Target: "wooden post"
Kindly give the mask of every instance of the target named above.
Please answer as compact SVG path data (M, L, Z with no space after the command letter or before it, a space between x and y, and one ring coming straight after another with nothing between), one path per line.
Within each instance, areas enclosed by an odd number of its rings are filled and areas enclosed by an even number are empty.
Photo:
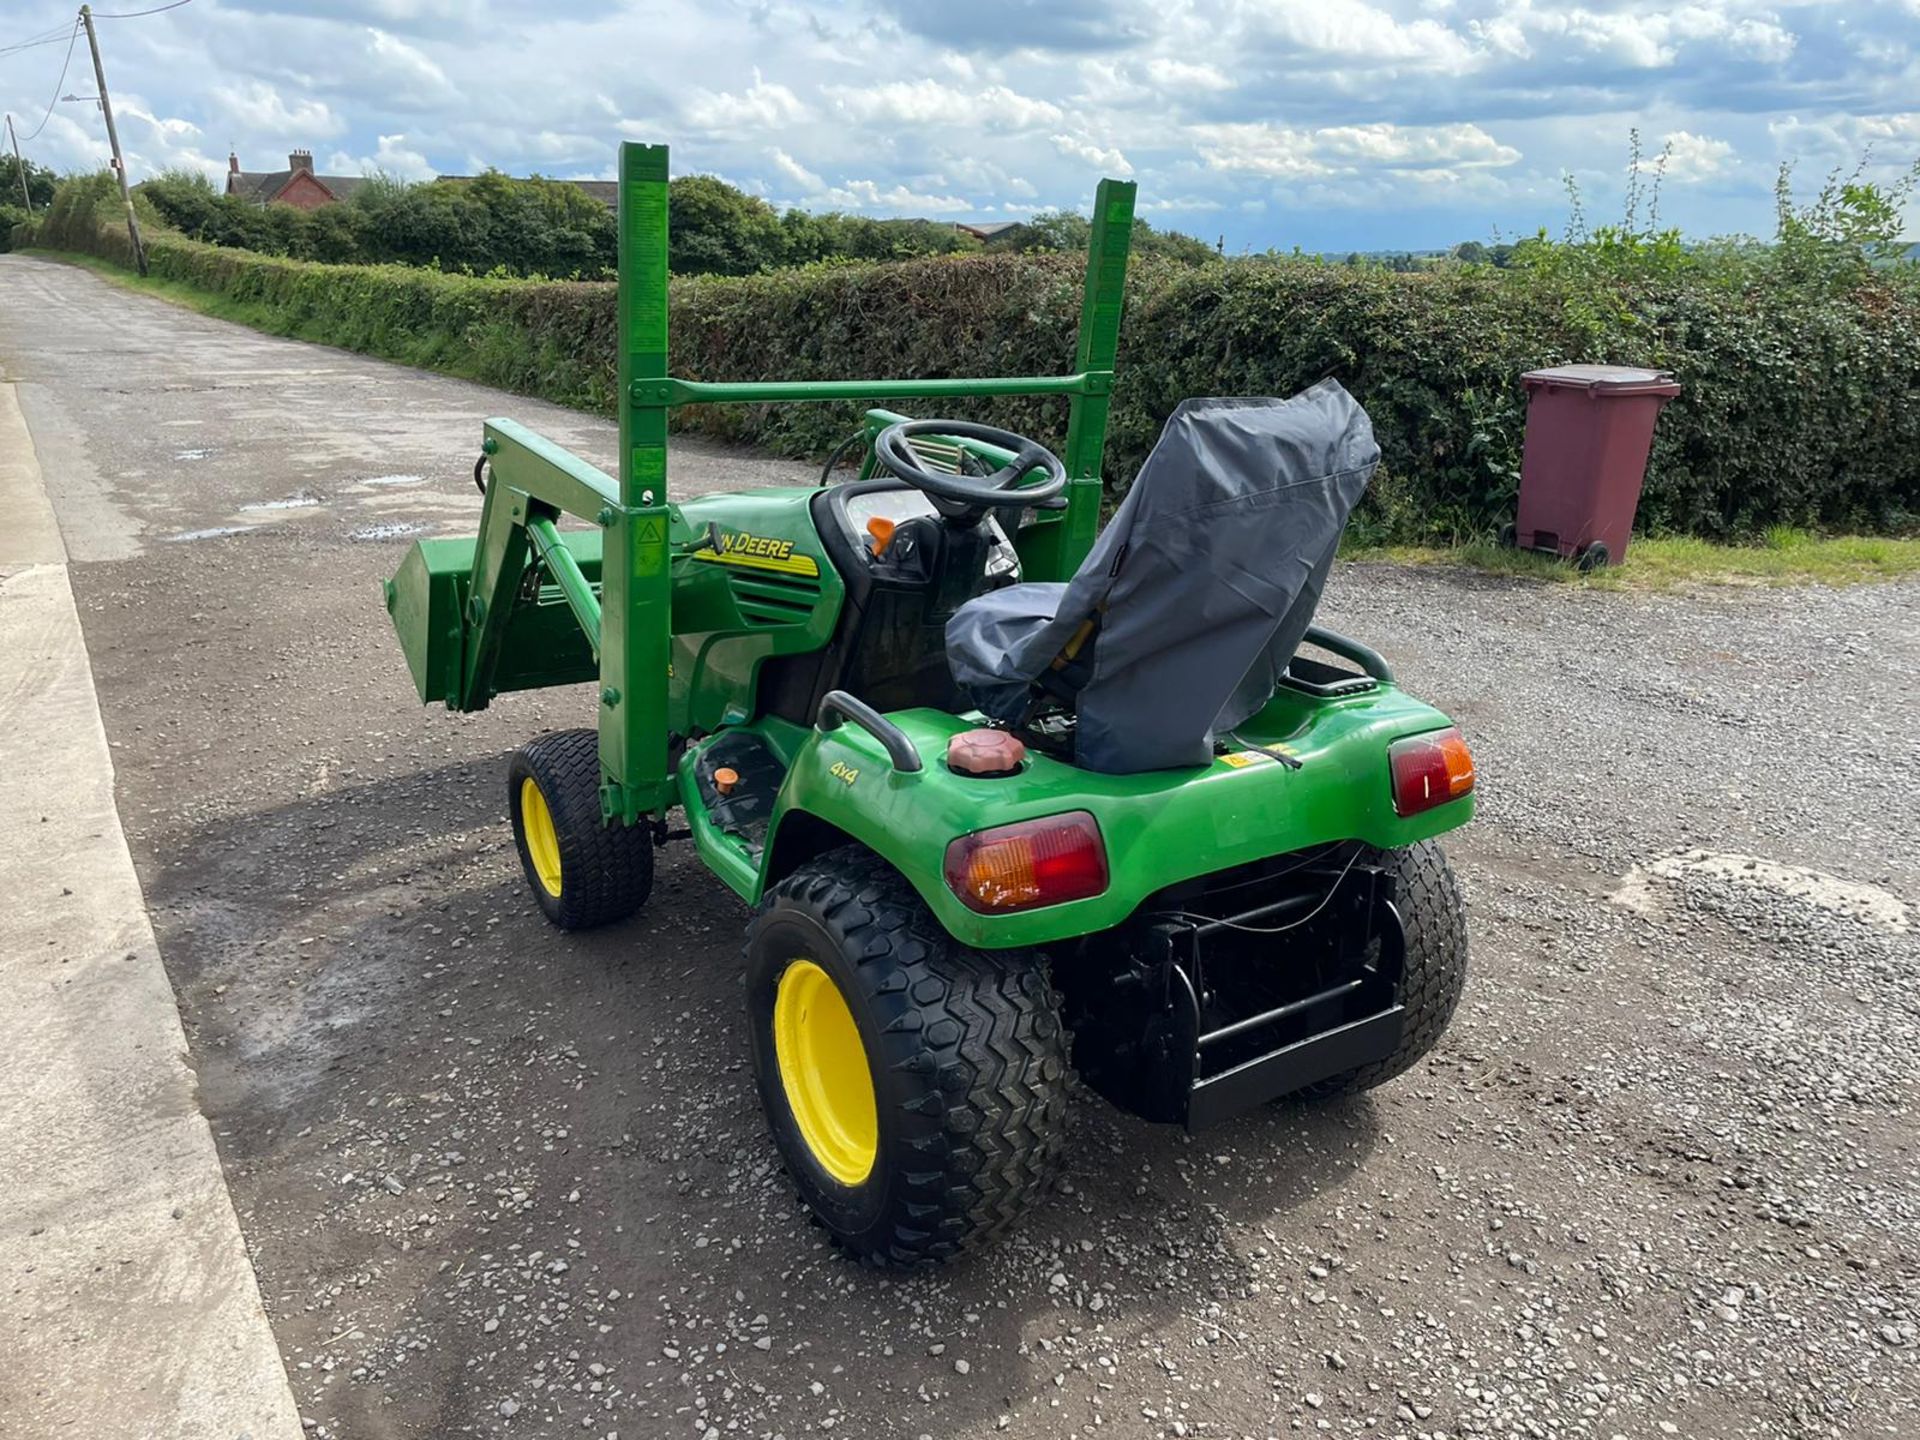
M126 166L120 147L90 5L82 4L80 14L89 43L97 84L99 102L104 116L115 169L117 173L138 274L144 277L148 272L147 260L132 200Z

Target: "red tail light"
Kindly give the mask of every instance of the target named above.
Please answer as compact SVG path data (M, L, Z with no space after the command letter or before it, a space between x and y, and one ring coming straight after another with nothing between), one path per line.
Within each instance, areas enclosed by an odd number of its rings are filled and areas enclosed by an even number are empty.
M948 885L969 909L986 914L1004 913L1090 897L1102 893L1109 884L1108 864L1097 823L1088 812L1075 812L983 830L954 840L946 851L944 870Z
M1395 811L1402 817L1415 815L1472 792L1476 775L1471 755L1457 727L1450 727L1394 742L1388 749Z

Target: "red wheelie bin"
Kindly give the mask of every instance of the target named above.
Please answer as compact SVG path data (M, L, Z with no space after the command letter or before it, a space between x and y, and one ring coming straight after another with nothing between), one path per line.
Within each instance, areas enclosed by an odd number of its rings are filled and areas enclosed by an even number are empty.
M1521 377L1529 398L1516 523L1502 538L1513 544L1574 559L1583 570L1620 562L1626 554L1658 414L1680 391L1680 385L1666 371L1603 365L1567 365L1529 372Z

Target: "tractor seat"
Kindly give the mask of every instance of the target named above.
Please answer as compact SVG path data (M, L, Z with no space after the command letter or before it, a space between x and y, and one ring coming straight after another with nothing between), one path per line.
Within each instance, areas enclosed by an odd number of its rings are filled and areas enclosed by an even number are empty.
M1075 764L1109 774L1210 764L1215 733L1235 728L1265 706L1309 626L1346 522L1380 460L1369 416L1337 382L1328 379L1292 398L1188 399L1176 409L1118 511L1070 582L1018 584L971 599L952 615L944 635L953 679L984 713L1009 724L1022 724L1051 698L1076 714Z

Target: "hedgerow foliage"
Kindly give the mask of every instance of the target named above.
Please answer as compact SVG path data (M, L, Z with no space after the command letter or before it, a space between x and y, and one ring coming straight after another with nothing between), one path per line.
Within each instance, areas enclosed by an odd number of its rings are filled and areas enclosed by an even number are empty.
M1911 529L1920 513L1920 286L1911 267L1873 267L1858 245L1814 225L1773 245L1684 250L1658 236L1595 235L1578 244L1528 243L1516 269L1454 264L1415 274L1281 258L1187 264L1147 257L1131 276L1108 454L1110 482L1126 483L1179 399L1198 394L1290 394L1328 375L1352 389L1371 413L1386 461L1357 522L1374 539L1441 539L1486 532L1511 517L1524 431L1523 371L1551 364L1604 361L1671 369L1684 390L1660 421L1640 516L1642 529L1724 538L1752 535L1774 524L1875 531ZM1074 255L979 255L675 280L672 293L674 373L697 380L1058 373L1073 353L1082 260ZM473 279L398 267L332 266L253 255L157 234L149 245L153 273L222 298L268 329L424 364L571 404L611 410L617 325L613 285ZM853 425L855 407L746 406L683 413L681 424L795 454L818 454ZM34 241L126 258L110 182L67 184ZM966 413L1058 440L1066 412L1058 400L956 405ZM85 195L113 204L83 215Z

